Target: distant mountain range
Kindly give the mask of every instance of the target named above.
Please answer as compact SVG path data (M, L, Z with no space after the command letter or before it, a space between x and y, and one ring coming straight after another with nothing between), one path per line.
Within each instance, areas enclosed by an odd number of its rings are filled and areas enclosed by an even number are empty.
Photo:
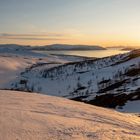
M57 50L55 51L59 50L57 51L61 50L59 51L66 50L101 50L112 49L127 50L129 51L134 50L139 48L139 47L123 46L118 46L106 47L106 48L101 46L95 45L78 45L62 44L54 44L50 45L38 46L22 45L14 44L0 44L0 50L3 50L1 49L8 51L8 50L10 51L14 50L12 51L28 50L37 50L44 51L42 50L50 51Z
M0 44L0 49L2 49L8 51L8 50L12 51L12 50L16 51L25 50L30 50L28 49L33 50L41 50L39 51L44 50L48 51L59 50L106 50L106 48L100 46L92 45L94 46L86 45L77 45L61 44L56 44L41 46L33 46L25 45L9 44Z
M76 45L62 44L54 44L52 45L48 45L39 47L38 45L38 47L34 47L35 50L49 50L47 51L56 50L105 50L107 49L100 46L92 45L94 46L86 45Z

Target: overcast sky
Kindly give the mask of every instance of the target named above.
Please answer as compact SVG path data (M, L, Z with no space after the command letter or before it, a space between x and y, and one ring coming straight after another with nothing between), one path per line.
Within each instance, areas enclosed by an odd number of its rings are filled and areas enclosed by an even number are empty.
M117 45L134 45L140 46L140 0L0 0L0 43L7 43L30 44L36 45L45 44L61 43L78 44L94 44L106 46Z

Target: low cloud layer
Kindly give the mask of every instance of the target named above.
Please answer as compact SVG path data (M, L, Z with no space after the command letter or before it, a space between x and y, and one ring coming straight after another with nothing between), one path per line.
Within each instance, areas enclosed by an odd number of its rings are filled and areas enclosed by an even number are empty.
M49 33L47 34L15 34L1 33L0 35L0 39L4 39L17 40L64 40L64 37L63 39L64 35L62 34Z

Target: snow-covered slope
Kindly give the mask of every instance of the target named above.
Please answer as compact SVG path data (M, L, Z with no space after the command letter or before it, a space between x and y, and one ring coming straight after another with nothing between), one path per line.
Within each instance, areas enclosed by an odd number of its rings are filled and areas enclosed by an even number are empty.
M25 71L26 68L37 65L41 66L42 65L47 65L47 68L51 68L52 67L57 66L70 62L83 61L91 58L83 57L74 56L56 55L51 55L43 54L35 52L29 46L25 46L6 44L8 45L0 45L0 88L6 88L10 81L12 81L18 77L20 73L20 72Z
M59 55L51 55L38 53L33 51L30 46L10 45L0 45L0 89L10 89L26 91L35 92L57 96L61 96L75 100L106 107L110 107L115 108L119 110L125 111L129 111L127 106L135 106L135 111L140 112L140 108L137 105L140 100L140 50L137 50L130 53L118 55L100 59L73 56Z
M0 88L5 87L6 87L7 82L9 83L11 80L15 79L17 75L27 67L31 65L36 62L35 60L27 59L23 57L14 56L10 55L11 56L4 55L0 55Z
M129 114L124 114L111 110L93 106L56 97L47 96L43 95L26 93L11 91L0 91L0 140L131 140L140 140L140 118Z
M39 92L40 93L58 96L61 96L79 101L81 101L92 104L115 108L117 107L122 108L119 106L124 106L127 101L140 100L140 50L136 50L126 54L122 54L105 58L94 60L88 60L80 62L75 62L53 67L50 68L45 64L40 67L37 64L35 67L31 67L22 73L20 77L10 86L10 88L19 90Z

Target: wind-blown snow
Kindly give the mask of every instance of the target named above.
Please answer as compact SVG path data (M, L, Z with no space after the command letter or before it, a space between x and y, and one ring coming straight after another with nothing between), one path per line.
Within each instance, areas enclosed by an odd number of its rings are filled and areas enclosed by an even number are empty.
M0 140L123 140L140 140L140 118L130 114L124 114L111 110L93 106L56 97L34 94L26 93L11 91L0 91Z

